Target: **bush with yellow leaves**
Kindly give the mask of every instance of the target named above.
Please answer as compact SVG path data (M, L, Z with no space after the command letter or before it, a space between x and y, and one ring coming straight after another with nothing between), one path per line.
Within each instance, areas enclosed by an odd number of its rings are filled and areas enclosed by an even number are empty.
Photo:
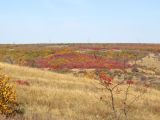
M13 85L12 86L9 82L9 77L6 75L0 74L0 114L3 115L7 116L8 117L15 114L16 113L17 103L16 99L16 95Z

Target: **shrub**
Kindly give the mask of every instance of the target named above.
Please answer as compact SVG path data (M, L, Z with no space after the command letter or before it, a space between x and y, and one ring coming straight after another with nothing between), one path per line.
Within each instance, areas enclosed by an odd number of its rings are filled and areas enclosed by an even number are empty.
M16 113L17 103L16 98L16 94L14 88L9 82L9 77L5 75L0 74L0 114L5 115L7 117L8 117L15 114Z
M106 98L104 98L100 97L100 100L108 104L109 103L111 107L112 112L111 117L116 120L128 120L130 109L131 111L131 106L138 100L143 97L143 95L147 92L147 88L149 88L151 84L152 81L147 83L145 83L145 82L141 84L140 81L135 80L131 80L135 77L134 76L140 75L136 73L139 71L137 71L138 69L136 65L133 65L134 67L131 72L127 71L126 66L126 61L127 61L124 57L124 65L121 70L122 71L111 71L113 72L111 75L107 74L104 72L100 71L98 74L100 82L100 83L103 87L103 90L106 90L107 93L109 93L110 99L110 101L107 101L108 97ZM117 75L116 74L123 77L119 79L115 79L113 78ZM119 99L118 95L121 96ZM134 91L137 91L135 94Z
M143 97L143 96L147 91L147 89L150 85L150 83L141 84L137 85L135 84L135 80L130 79L126 79L128 77L124 77L125 79L119 80L115 80L110 76L103 72L100 72L99 75L99 79L101 83L100 83L103 87L104 89L102 90L106 90L107 93L108 91L111 100L109 101L107 101L108 97L100 97L100 100L108 104L109 103L111 107L112 111L112 119L117 120L128 120L128 115L131 109L130 109L136 101ZM133 93L133 91L137 91L137 93ZM116 96L121 96L121 98L120 98ZM122 102L117 102L120 101Z

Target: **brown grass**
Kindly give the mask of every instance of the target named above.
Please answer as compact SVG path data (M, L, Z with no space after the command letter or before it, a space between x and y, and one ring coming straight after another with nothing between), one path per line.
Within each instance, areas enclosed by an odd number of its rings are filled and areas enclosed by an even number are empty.
M19 102L23 105L25 111L21 119L28 120L108 120L110 117L111 111L110 107L99 100L100 96L105 94L100 90L95 87L98 86L98 81L80 77L75 77L70 74L60 74L52 72L42 70L38 69L23 67L1 63L0 62L0 67L2 67L3 72L11 77L13 81L18 79L28 81L30 84L30 86L17 85L17 90L18 98ZM143 98L132 105L131 111L129 115L130 120L160 120L160 91L153 89L151 89ZM118 100L124 96L117 96ZM135 93L136 95L136 91L132 91Z

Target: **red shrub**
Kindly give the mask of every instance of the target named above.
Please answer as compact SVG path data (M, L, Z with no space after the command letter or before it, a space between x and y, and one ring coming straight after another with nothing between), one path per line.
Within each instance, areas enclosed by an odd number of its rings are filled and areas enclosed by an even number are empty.
M76 68L89 69L97 69L101 68L114 69L122 69L123 67L123 63L119 62L112 61L107 59L104 57L97 56L96 59L94 55L93 55L78 53L73 52L73 53L56 54L42 59L37 60L36 64L37 64L38 67L43 68L60 69L72 69Z
M112 81L113 79L105 74L106 73L103 72L99 73L99 76L100 80L104 81L105 84L110 85L112 84Z
M29 82L28 82L24 80L16 80L15 82L19 85L23 85L30 86Z
M132 80L127 80L127 84L134 84L134 81Z

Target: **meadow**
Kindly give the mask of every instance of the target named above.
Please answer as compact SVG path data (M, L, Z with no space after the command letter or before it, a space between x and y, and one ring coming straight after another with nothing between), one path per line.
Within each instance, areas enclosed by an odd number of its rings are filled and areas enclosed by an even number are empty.
M114 113L110 93L107 89L113 88L114 86L118 84L115 91L113 91L114 97L114 103L117 115L120 115L121 111L125 106L123 102L126 97L126 90L130 87L128 96L126 103L133 100L132 104L128 105L125 110L129 110L126 115L122 114L119 120L160 120L160 71L160 45L140 44L64 44L60 45L44 44L40 44L38 45L0 45L0 63L1 73L6 74L10 79L10 84L14 84L17 96L17 100L21 112L10 118L4 118L4 119L27 120L117 120ZM145 90L144 94L140 95L142 90ZM119 84L124 80L123 84Z

